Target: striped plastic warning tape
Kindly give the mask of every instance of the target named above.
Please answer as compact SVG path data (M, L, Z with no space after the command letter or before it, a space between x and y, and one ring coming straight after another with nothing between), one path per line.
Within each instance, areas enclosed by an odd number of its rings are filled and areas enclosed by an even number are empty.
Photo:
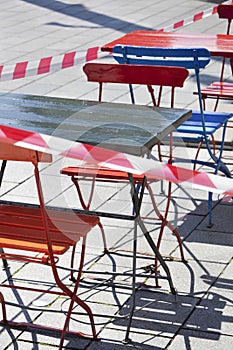
M89 48L86 52L80 51L76 51L65 53L64 55L52 57L53 56L42 58L40 60L28 62L30 61L19 62L13 65L0 65L0 81L4 81L13 80L19 79L31 76L35 76L48 73L54 73L63 69L72 67L76 65L84 63L107 55L107 54L100 51L100 46ZM200 20L216 13L218 5L213 7L213 8L203 11L192 16L186 19L181 20L171 25L161 29L157 30L158 32L163 31L172 31ZM223 4L233 4L233 0L223 2Z
M217 12L218 5L214 6L214 7L198 13L185 19L179 21L173 24L159 30L158 30L159 32L164 31L172 31L191 24L210 16L216 14ZM233 1L231 0L230 1L226 1L221 4L229 4L229 5L233 4Z
M71 141L52 136L47 135L14 128L8 126L0 125L0 142L9 144L25 148L44 152L83 161L84 164L94 164L99 167L103 166L111 169L120 170L134 174L144 174L150 179L158 179L180 184L199 189L225 195L233 196L233 179L224 177L224 182L221 176L191 170L163 163L150 159L143 158L130 155L81 143Z
M31 76L57 72L63 69L72 67L82 63L97 59L107 54L101 52L99 46L90 48L86 52L78 51L69 52L62 55L58 56L42 58L38 61L26 61L17 63L14 65L4 65L0 66L0 80L2 81L19 79Z

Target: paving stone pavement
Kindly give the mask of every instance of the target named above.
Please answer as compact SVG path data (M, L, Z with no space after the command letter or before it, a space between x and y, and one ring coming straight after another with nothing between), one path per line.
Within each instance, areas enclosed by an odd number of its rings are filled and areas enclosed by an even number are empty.
M176 298L170 293L167 280L161 280L161 288L154 289L154 278L148 278L147 285L139 287L136 294L136 309L130 335L132 342L127 345L123 342L127 325L127 317L131 303L131 279L126 276L126 272L131 270L132 261L130 251L133 239L132 224L124 221L103 219L108 245L123 254L102 255L102 242L98 228L93 229L88 239L85 267L89 271L80 284L79 294L93 310L100 341L94 341L67 335L63 349L89 350L100 349L118 350L129 348L148 350L189 350L212 349L223 350L232 348L233 338L232 274L233 270L232 254L233 238L231 198L214 195L213 228L207 228L207 192L173 185L172 201L169 213L169 220L179 230L183 243L187 265L177 260L167 262L178 294ZM79 51L83 61L74 67L47 74L30 76L23 79L0 81L0 93L15 93L81 99L97 100L98 84L87 83L82 69L87 49L104 44L136 29L160 29L209 9L223 1L193 0L140 0L130 1L90 0L86 1L60 0L0 0L1 9L0 20L1 37L0 63L9 66L28 60L33 62L45 57L56 57L72 51ZM48 325L62 325L69 303L62 297L56 299L41 293L32 294L23 291L3 289L5 300L15 304L23 303L31 308L22 312L20 308L7 304L7 312L12 320L32 319ZM0 325L0 350L52 350L58 348L60 333L15 329ZM69 180L61 177L59 171L64 165L65 159L56 159L52 166L44 166L41 171L47 203L54 205L68 204L73 207L78 205ZM36 201L31 168L25 164L15 170L15 164L9 164L0 194L2 199L32 203ZM2 284L8 277L12 282L35 284L40 286L44 283L51 288L55 287L49 270L17 262L10 262L9 268L0 270L0 280ZM97 193L93 203L94 207L100 209L108 207L130 210L129 188L97 187ZM226 22L219 20L217 15L210 15L203 19L180 28L179 32L222 33L226 32ZM195 89L191 76L186 87L176 94L177 107L195 108L197 101L192 93ZM109 101L130 103L128 91L124 86L114 87L109 85L104 91L104 100ZM146 266L153 263L153 258L144 239L139 231L138 250L147 253L138 258L138 270L141 275ZM161 251L179 259L179 250L174 236L166 229ZM74 308L70 327L79 328L85 332L91 332L86 315L79 315L79 308ZM220 67L220 59L214 59L202 75L206 84L217 78ZM104 284L105 272L116 269L120 273L114 286ZM160 182L152 185L160 210L164 210L166 199L160 192ZM143 88L136 88L136 103L149 104L150 100ZM232 102L221 101L218 110L232 112ZM148 225L152 235L156 239L159 227L149 220ZM151 213L151 205L146 196L142 214ZM67 265L70 257L69 253L58 262L63 266ZM103 271L98 281L93 279L94 270ZM68 273L63 271L63 280L70 285ZM232 150L225 154L227 161L232 162ZM99 61L111 61L111 56L100 56ZM227 140L232 140L232 129L228 129ZM177 154L185 152L183 148L176 147ZM208 108L213 108L213 101L208 101ZM228 65L227 78L232 79ZM141 276L137 282L145 281ZM193 149L185 149L191 154Z

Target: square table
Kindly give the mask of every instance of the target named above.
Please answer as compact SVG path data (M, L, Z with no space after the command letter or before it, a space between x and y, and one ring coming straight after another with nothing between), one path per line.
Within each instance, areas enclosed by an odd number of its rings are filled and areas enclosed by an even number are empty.
M191 111L187 109L152 107L148 106L114 103L109 103L61 98L13 94L2 94L0 97L0 124L10 125L9 126L60 137L74 141L96 145L106 148L139 156L143 155L165 137L173 131L186 120L191 117Z
M111 51L113 47L119 44L124 45L141 46L173 48L194 48L201 47L205 48L209 50L212 56L220 56L229 58L233 57L233 35L219 34L190 33L164 32L145 30L136 30L125 35L119 38L104 45L101 49L103 51Z

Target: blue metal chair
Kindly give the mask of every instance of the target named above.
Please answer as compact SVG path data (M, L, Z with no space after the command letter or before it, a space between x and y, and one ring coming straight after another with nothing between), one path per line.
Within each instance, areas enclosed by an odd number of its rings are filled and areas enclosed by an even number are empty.
M199 106L199 110L192 113L192 117L181 125L176 131L185 135L185 139L189 137L196 140L199 144L198 150L195 159L190 160L194 165L199 164L211 167L214 169L214 174L220 171L228 177L232 177L229 170L222 160L222 155L224 147L225 133L228 120L232 117L232 113L205 112L204 110L201 92L200 75L199 76L200 70L206 67L210 61L210 54L208 50L204 48L160 48L150 47L128 46L118 45L113 48L113 56L120 64L139 64L161 66L174 66L183 67L187 69L193 69L195 72L198 95ZM219 154L217 157L210 144L210 139L214 140L214 133L222 127L222 137L220 147ZM198 159L198 155L201 143L205 143L211 161L203 161ZM208 227L212 227L212 193L209 193L208 204L209 218ZM133 91L131 86L130 89L131 97L133 100ZM162 86L159 95L161 96L162 90Z

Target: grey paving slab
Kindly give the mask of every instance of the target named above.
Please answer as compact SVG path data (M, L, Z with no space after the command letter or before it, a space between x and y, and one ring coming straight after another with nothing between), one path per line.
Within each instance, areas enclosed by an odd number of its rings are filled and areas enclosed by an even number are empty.
M138 338L136 340L132 340L132 343L126 345L124 342L125 336L124 332L121 328L112 329L108 327L101 332L101 343L93 342L88 346L87 350L103 349L107 349L120 350L128 348L154 350L158 350L165 349L166 345L169 343L170 339L165 337L159 336L153 336L150 334L145 334L141 332L136 333L132 332L132 339ZM114 339L114 341L111 340Z
M179 349L184 350L188 348L194 349L194 350L202 348L208 349L221 350L231 347L232 341L232 337L214 333L197 331L182 330L180 334L176 336L176 338L172 341L171 345L170 345L166 348L170 350Z

